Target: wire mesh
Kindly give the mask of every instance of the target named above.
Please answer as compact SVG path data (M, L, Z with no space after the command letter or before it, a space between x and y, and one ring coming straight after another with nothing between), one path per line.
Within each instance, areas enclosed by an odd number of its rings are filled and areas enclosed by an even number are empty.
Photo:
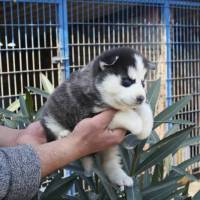
M149 75L148 79L150 80L161 78L162 88L158 110L162 110L166 105L166 101L173 102L188 94L192 94L193 98L189 105L177 116L181 118L194 121L197 125L191 136L199 135L200 119L200 27L200 0L191 1L177 0L107 0L67 0L67 5L69 46L70 69L70 73L84 66L103 51L114 47L125 46L133 47L142 53L151 60L158 63L157 70ZM51 62L53 57L59 56L61 47L59 33L61 26L58 19L62 17L58 7L59 0L24 1L20 0L14 1L0 0L0 107L6 108L20 94L24 94L26 86L41 87L40 72L44 73L52 82L56 86L59 82L59 74L63 69L61 64L56 62ZM180 160L199 154L199 145L195 145L179 154ZM43 99L35 96L36 109L43 103ZM199 167L199 164L192 167Z
M187 120L191 120L197 124L197 128L192 132L191 137L199 135L200 125L200 61L200 11L200 5L192 7L190 6L180 6L176 5L171 6L171 50L172 54L171 61L172 62L171 69L172 73L170 79L172 87L172 96L167 97L175 101L186 95L192 95L193 97L188 105L177 117ZM200 153L199 145L195 145L190 147L189 155L186 156L192 157ZM193 168L199 167L199 164L194 164Z
M41 88L40 72L44 73L52 82L54 85L58 85L58 73L60 70L60 64L52 64L51 59L53 56L57 56L59 50L58 39L58 30L59 26L57 16L57 4L40 2L39 3L30 1L19 2L9 1L0 1L0 75L0 107L6 107L17 98L19 94L24 94L26 86L31 86ZM42 99L35 96L35 103L36 109L43 103Z
M148 5L126 1L122 2L108 1L82 1L76 0L74 1L68 1L68 12L69 34L70 63L71 71L84 66L96 56L100 54L103 51L114 47L125 46L130 46L138 50L147 56L151 60L157 62L162 50L162 45L166 45L162 43L163 27L164 25L161 20L161 4Z
M79 0L68 0L68 14L69 36L70 71L72 72L84 66L103 51L114 47L125 46L133 47L138 50L151 60L158 63L157 70L149 75L149 80L161 78L162 87L161 88L161 97L159 101L158 111L163 110L167 103L166 100L171 103L188 94L192 94L193 98L190 103L177 117L184 119L191 120L197 123L198 128L194 130L191 136L199 135L200 116L199 112L200 102L199 94L200 88L200 71L199 60L200 56L199 27L200 12L199 1L168 1L156 0L145 1L127 0L123 1L111 0L104 1L94 0L87 1ZM176 163L193 156L199 154L199 145L189 148L187 148L180 152L175 158ZM192 168L199 166L198 164ZM165 126L161 131L164 131Z

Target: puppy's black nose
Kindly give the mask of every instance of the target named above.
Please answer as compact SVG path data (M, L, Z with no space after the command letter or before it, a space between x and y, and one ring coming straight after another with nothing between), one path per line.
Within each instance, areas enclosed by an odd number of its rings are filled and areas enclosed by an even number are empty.
M144 96L138 96L136 99L137 103L140 104L144 101L145 97L144 99Z

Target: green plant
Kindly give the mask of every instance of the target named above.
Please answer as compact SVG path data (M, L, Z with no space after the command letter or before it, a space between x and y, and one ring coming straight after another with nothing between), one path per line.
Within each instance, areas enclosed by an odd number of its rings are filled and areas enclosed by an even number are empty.
M191 138L189 136L194 126L193 122L175 119L176 114L180 111L187 105L191 98L189 95L176 102L155 116L154 127L150 136L147 140L141 141L137 140L132 134L129 134L121 146L121 151L123 164L125 171L133 177L134 181L133 187L126 188L122 191L115 185L113 185L109 182L101 169L100 160L98 156L94 154L95 168L94 175L90 177L85 176L83 169L79 161L72 163L65 167L72 173L68 176L63 176L64 170L60 170L47 179L44 186L45 190L41 193L40 200L58 200L62 199L77 200L136 200L147 200L188 199L188 190L190 182L197 180L193 175L188 173L187 167L196 162L200 161L200 156L193 157L174 167L169 158L175 154L181 148L198 143L200 140L199 136ZM41 95L46 98L49 93L39 89L29 87L25 97L19 97L19 112L15 113L8 110L0 109L1 117L1 121L4 125L15 128L23 128L33 121L39 119L41 110L34 112L33 103L31 96L31 92ZM154 112L159 94L160 86L160 79L151 84L147 96ZM161 141L155 129L164 123L170 124L169 129ZM199 193L194 196L194 200L198 199ZM144 150L144 145L148 145L148 149ZM185 128L179 129L180 124ZM49 91L52 91L51 86Z

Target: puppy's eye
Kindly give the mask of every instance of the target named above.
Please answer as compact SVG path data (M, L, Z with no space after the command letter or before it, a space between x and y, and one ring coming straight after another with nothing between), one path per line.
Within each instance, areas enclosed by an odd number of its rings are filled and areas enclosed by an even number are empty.
M128 87L135 83L136 81L134 78L133 80L129 78L123 78L122 80L122 84L124 87Z
M141 83L144 88L145 86L145 81L143 80L142 79Z

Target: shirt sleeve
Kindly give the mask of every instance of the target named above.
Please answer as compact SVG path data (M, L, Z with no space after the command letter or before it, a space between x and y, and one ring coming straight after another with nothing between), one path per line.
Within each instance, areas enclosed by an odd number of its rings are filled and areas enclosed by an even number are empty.
M5 200L11 200L24 199L28 200L33 198L33 196L38 192L39 184L40 186L41 174L40 161L38 156L31 145L21 145L14 147L0 148L0 200L4 199Z

